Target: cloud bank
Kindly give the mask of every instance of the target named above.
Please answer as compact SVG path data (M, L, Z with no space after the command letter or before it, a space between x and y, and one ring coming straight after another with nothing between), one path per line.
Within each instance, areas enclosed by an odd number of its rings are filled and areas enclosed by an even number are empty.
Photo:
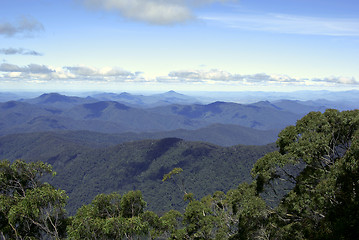
M109 67L97 68L86 66L67 66L59 68L44 65L34 64L30 64L26 66L20 66L3 62L0 66L0 78L4 81L20 81L30 82L34 81L43 82L57 81L65 83L74 81L79 82L86 82L107 83L111 82L136 83L164 83L189 84L193 83L200 84L218 84L232 86L324 86L358 86L359 82L353 77L334 76L323 78L296 78L285 75L273 75L262 73L246 75L239 74L235 74L222 70L215 69L207 70L190 70L172 71L166 76L160 76L153 78L146 78L143 72L131 72L118 67Z
M87 77L113 77L128 78L132 78L136 77L137 73L133 73L128 71L126 71L120 68L114 68L108 67L102 68L100 69L91 67L83 66L78 66L74 67L65 67L65 69L76 76Z
M98 68L83 66L68 66L60 68L51 67L46 65L30 64L26 66L20 66L13 64L6 63L2 63L0 66L0 78L3 78L5 80L31 81L35 80L40 81L82 81L105 82L136 82L145 81L145 79L141 76L142 72L134 72L126 71L120 68L116 67L110 67Z
M22 36L27 37L31 36L36 32L43 31L44 29L43 25L35 19L34 19L30 17L22 17L15 23L4 22L0 22L0 35L7 37Z
M36 51L27 49L19 48L1 48L0 50L0 54L9 55L28 55L37 56L41 56L44 55Z
M220 82L224 83L225 82L248 83L258 83L279 82L283 83L290 82L298 82L300 79L291 78L285 75L268 75L264 73L260 73L256 74L248 75L233 74L226 71L216 69L212 69L207 71L198 70L194 70L186 71L188 70L177 71L173 71L168 74L168 77L161 77L158 81L191 82Z
M202 83L213 84L220 83L224 84L243 85L294 85L313 86L322 84L325 85L359 85L359 83L354 77L350 77L336 76L324 78L315 78L311 79L307 78L296 78L285 75L277 74L273 74L271 75L263 73L253 74L249 75L233 74L229 72L221 70L215 69L205 71L201 70L188 70L174 71L170 72L167 76L158 77L156 81L163 82L191 83Z
M185 22L195 18L193 11L194 8L217 2L225 2L229 0L80 0L84 5L93 9L102 9L108 11L113 11L127 19L144 22L157 25L167 25Z
M0 65L0 71L2 72L15 73L19 73L42 74L46 74L54 72L54 70L53 70L48 67L44 65L32 64L30 64L26 66L21 67L17 65L5 63L4 63Z

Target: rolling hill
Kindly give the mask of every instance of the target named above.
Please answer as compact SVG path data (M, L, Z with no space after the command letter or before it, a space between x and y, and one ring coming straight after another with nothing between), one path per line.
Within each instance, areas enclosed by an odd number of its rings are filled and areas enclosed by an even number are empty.
M53 108L64 109L68 109L73 107L77 105L96 102L99 100L90 97L84 98L72 96L68 96L62 95L58 93L45 93L35 98L21 100L24 102L37 105L44 106L48 106Z
M284 111L274 107L272 104L268 104L260 106L255 104L250 104L246 105L234 103L222 102L215 102L213 103L204 105L200 104L188 105L173 105L165 106L149 109L151 112L166 114L170 116L185 117L192 120L196 120L205 121L212 124L217 123L239 125L246 127L263 130L276 129L281 129L286 126L293 124L301 117L301 114L297 114L292 112Z
M95 98L101 101L116 101L125 104L129 106L143 108L147 108L165 105L178 104L190 104L199 103L200 101L196 98L175 92L176 91L169 91L164 93L158 94L154 94L146 96L142 95L136 95L125 92L119 94L113 93L102 93L91 95L91 97Z
M88 136L87 140L69 135L65 135L51 133L19 134L0 138L0 159L6 159L13 160L21 158L27 161L35 161L40 160L52 164L58 175L54 178L45 179L58 188L65 189L70 198L68 208L71 214L83 203L89 203L96 194L116 191L123 192L134 189L138 189L142 191L146 200L153 209L159 212L175 208L180 209L183 205L182 194L173 183L162 183L162 176L177 166L184 169L182 176L187 190L194 193L198 198L218 190L226 191L243 181L251 181L249 173L252 166L256 160L268 152L274 150L274 145L256 146L242 146L224 147L202 142L190 142L175 138L167 138L159 140L146 140L124 143L114 146L102 147Z

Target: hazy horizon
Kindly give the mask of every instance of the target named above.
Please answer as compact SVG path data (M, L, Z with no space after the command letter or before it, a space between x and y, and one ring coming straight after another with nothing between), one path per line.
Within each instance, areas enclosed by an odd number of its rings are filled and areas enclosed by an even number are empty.
M276 92L274 91L199 91L176 91L172 90L164 92L162 91L153 91L149 90L147 91L135 91L131 92L125 91L107 91L49 91L11 91L13 92L0 91L0 102L13 101L36 98L46 94L58 94L70 97L79 97L83 98L90 97L96 98L97 95L110 94L108 95L109 99L115 97L111 94L119 95L125 93L132 95L135 98L142 96L147 97L152 97L172 93L174 98L176 98L177 94L181 95L185 98L191 97L201 103L206 104L218 101L239 103L244 104L257 103L255 102L266 101L273 102L285 100L298 101L317 101L324 100L333 102L342 103L351 103L350 106L354 107L356 102L359 101L359 90L339 91L317 90L305 90Z

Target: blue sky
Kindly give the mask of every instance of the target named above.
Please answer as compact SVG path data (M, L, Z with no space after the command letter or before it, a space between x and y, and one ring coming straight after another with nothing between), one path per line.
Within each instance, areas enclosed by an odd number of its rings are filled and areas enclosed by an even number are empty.
M99 90L116 92L153 90L158 91L176 90L181 91L244 91L248 90L275 91L287 91L307 89L323 89L336 90L359 89L359 2L351 0L194 0L6 0L2 0L0 11L0 90L78 91Z

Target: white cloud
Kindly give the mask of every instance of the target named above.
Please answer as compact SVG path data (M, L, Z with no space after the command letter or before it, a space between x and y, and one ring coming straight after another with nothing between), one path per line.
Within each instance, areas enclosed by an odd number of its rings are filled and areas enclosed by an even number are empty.
M308 78L296 78L285 75L278 74L268 75L270 74L261 73L248 75L234 74L221 70L215 69L210 70L189 70L173 71L168 74L168 76L162 76L155 79L159 82L168 82L187 83L191 82L198 83L210 83L212 84L217 83L221 84L221 83L238 85L290 85L288 84L297 85L318 85L318 83L329 85L359 85L359 82L353 77L350 78L346 77L339 77L317 78L310 79Z
M17 65L6 63L4 63L0 65L0 71L3 72L17 72L21 73L40 74L46 74L54 72L55 71L51 69L44 65L32 64L26 65L28 66L21 67Z
M233 74L222 70L212 69L207 71L203 70L191 70L173 71L168 74L168 77L163 77L159 78L159 81L166 81L168 78L171 81L186 82L206 82L210 81L221 82L226 82L249 83L274 82L292 82L297 80L283 75L275 75L271 76L263 73L248 75Z
M118 77L131 78L137 75L135 74L124 70L120 68L116 68L106 67L100 69L91 67L83 66L78 66L74 67L64 67L73 74L77 76L88 77Z
M22 17L15 23L4 22L0 22L0 35L3 35L7 37L13 37L17 35L28 37L32 35L32 34L36 32L43 31L44 29L43 25L35 19L31 17Z
M285 75L278 74L272 75L263 73L253 74L248 74L244 75L231 73L226 71L217 69L205 70L190 70L172 71L166 76L160 76L152 78L148 78L141 72L131 72L118 67L109 67L97 68L86 66L75 66L57 67L35 64L30 64L26 66L20 66L8 63L2 63L0 66L0 79L7 81L11 80L20 82L22 81L29 82L38 81L42 82L53 81L57 81L66 83L67 81L103 83L117 82L130 83L169 83L184 84L188 83L205 84L216 84L230 86L322 86L359 86L359 82L354 77L336 76L321 78L296 78Z
M244 30L259 31L292 34L314 35L337 36L359 36L359 18L326 18L302 16L295 15L277 14L240 14L233 16L204 16L200 17L202 20L220 25L225 27L242 29Z
M18 55L16 54L23 55L41 56L42 56L42 54L33 50L31 50L20 48L1 48L0 50L0 54L11 55Z
M80 66L56 68L44 65L32 64L25 66L20 66L13 64L6 63L2 63L0 66L0 77L17 80L41 80L45 81L54 80L67 80L84 81L111 82L136 82L147 81L141 76L142 72L134 72L127 71L117 67L112 67L96 68L85 66Z
M359 84L359 82L353 77L339 77L334 76L330 77L321 79L313 79L314 82L323 82L339 84Z
M166 25L179 23L188 21L195 18L192 8L195 7L216 2L225 2L228 0L157 0L80 0L88 7L96 9L103 9L109 11L115 11L125 18L157 25Z
M225 71L214 69L208 71L193 70L187 71L173 71L168 74L169 77L173 80L183 81L187 81L191 82L196 81L200 82L203 81L210 80L227 81L232 79L233 78L232 74L229 73Z
M18 66L13 64L3 63L0 66L0 71L3 72L22 72L21 68Z

